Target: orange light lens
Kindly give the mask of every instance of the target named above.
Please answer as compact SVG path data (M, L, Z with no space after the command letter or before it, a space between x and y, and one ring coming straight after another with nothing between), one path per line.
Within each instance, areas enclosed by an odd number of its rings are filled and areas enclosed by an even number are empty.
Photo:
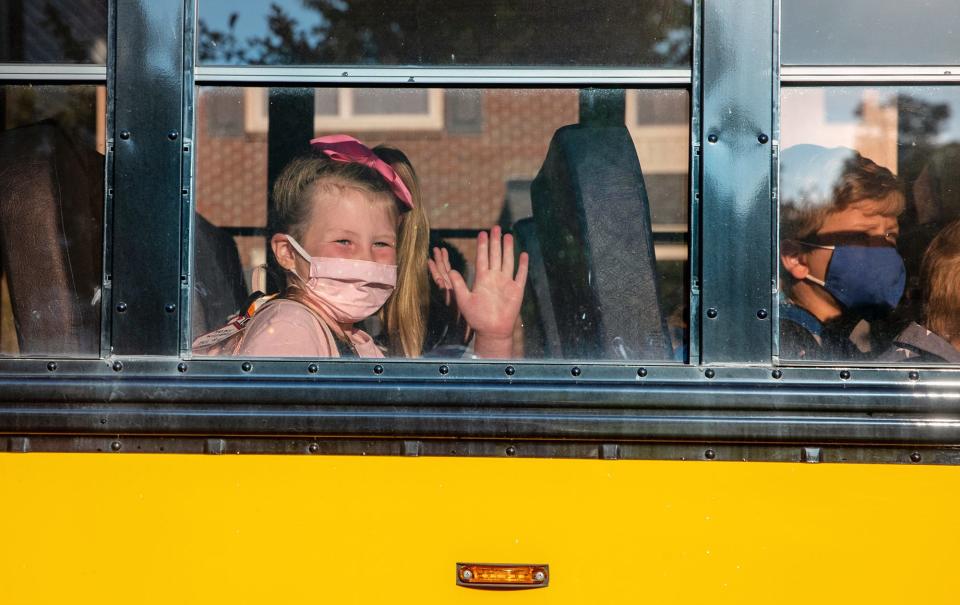
M548 565L508 565L486 564L465 564L459 563L457 567L457 576L460 583L466 585L505 586L542 586L548 583Z

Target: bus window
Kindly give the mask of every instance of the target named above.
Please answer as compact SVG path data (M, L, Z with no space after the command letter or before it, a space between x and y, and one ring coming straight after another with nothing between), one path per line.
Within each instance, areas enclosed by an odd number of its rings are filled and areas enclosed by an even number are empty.
M106 37L107 25L107 0L46 0L42 2L26 2L14 0L3 0L0 4L0 63L105 64L107 51Z
M957 33L960 29L960 15L953 0L926 0L920 7L916 3L872 0L846 0L842 2L827 0L805 0L801 2L782 2L782 59L784 65L816 65L821 66L844 65L856 66L955 65L960 63L960 47L957 43Z
M102 264L104 137L106 114L106 94L104 86L84 85L8 85L0 87L0 105L4 122L0 138L0 171L4 185L0 194L0 256L2 260L0 311L0 355L13 356L60 355L70 357L97 357L100 353L100 308Z
M875 86L867 87L803 87L782 89L782 150L780 158L780 261L781 306L780 353L783 360L897 363L960 363L960 331L956 328L960 297L957 271L960 266L960 174L957 162L960 156L960 90L954 87Z
M513 357L531 359L558 358L683 360L687 338L687 245L689 161L689 93L683 89L632 89L604 93L616 99L614 115L595 131L622 147L604 144L582 160L599 162L599 170L611 170L604 153L634 169L625 185L633 197L620 193L604 201L579 193L565 215L553 210L573 185L550 176L553 162L563 162L565 125L586 132L583 101L588 92L569 89L322 88L307 90L307 131L291 142L271 131L270 106L279 89L210 86L199 88L197 106L196 227L196 287L192 322L195 337L223 326L251 290L277 291L283 278L264 280L257 267L270 261L268 189L277 173L277 141L306 152L309 137L345 132L372 146L384 144L405 152L416 170L430 229L430 246L445 249L451 265L471 281L475 275L477 234L496 225L513 235L532 260L522 308L513 335ZM464 337L464 326L447 305L443 291L433 287L418 356L470 357L477 342ZM392 356L412 356L389 339L381 318L365 322L362 327ZM597 300L570 298L575 289L571 273L582 270L584 286ZM578 251L616 248L620 257L589 258ZM655 337L643 337L642 327L653 322L656 317ZM651 280L635 278L649 259ZM568 217L574 224L564 239L559 236ZM601 213L608 227L590 222ZM656 338L659 349L650 348L648 341ZM616 284L616 290L601 290L607 284ZM234 270L213 269L227 263ZM587 330L593 340L575 332Z
M379 2L305 3L298 0L247 2L239 12L235 3L218 0L201 0L199 7L198 57L202 65L244 64L277 65L296 64L478 66L636 66L687 67L690 63L691 6L689 0L649 0L627 4L609 0L598 3L532 1L521 3L506 1L457 5L439 0L408 2Z

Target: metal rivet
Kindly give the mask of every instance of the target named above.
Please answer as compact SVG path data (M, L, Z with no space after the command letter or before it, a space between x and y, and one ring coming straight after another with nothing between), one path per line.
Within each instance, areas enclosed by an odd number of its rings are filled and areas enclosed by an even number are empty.
M107 419L105 418L100 418L100 422L101 424L105 424L107 423Z
M383 374L384 370L383 366L378 364L374 366L373 371L374 373L378 375Z
M119 451L122 447L122 445L120 441L113 441L110 446L112 451Z
M114 361L112 365L112 369L117 372L122 371L123 367L123 365L121 361L117 360L118 361Z
M468 581L472 580L473 578L473 572L468 569L466 569L462 571L461 576L463 580Z
M180 373L184 373L188 371L188 366L186 363L182 362L178 364L177 369Z
M47 367L48 371L52 372L57 370L58 366L56 362L50 361L47 365Z
M712 460L716 458L716 452L712 449L706 449L704 453L704 457L709 460Z
M851 375L851 374L848 370L844 370L839 373L839 375L842 380L846 380L850 379Z
M127 311L128 306L125 302L121 302L116 305L116 311L119 313L123 313Z
M919 452L915 451L913 452L912 452L910 456L910 460L915 463L921 462L922 458Z
M318 364L314 363L310 363L312 364L309 364L307 369L309 373L314 374L318 372L319 368Z
M246 372L250 372L251 371L253 366L250 362L243 362L241 366L242 371Z
M766 309L759 309L756 314L756 315L758 319L763 320L767 319L768 315L768 313Z
M169 303L164 306L164 310L168 313L174 313L176 309L176 305L172 303Z
M913 381L919 380L920 376L919 372L917 371L910 371L908 375L909 379Z
M765 134L760 134L757 139L760 144L765 144L769 141L769 137Z
M575 377L577 377L581 375L581 369L578 367L573 367L571 370L571 375Z
M544 572L540 571L537 571L534 575L534 580L538 582L542 582L544 581L546 576L545 576Z
M318 453L320 449L319 444L315 443L311 443L308 447L308 451L313 454L314 454Z
M189 192L188 189L184 188L182 189L181 190L181 194L184 195L188 195Z
M707 317L711 319L715 319L718 315L718 310L715 308L708 308L706 312Z
M507 366L504 371L507 376L513 376L515 373L515 368L512 366Z
M708 142L713 143L719 142L718 141L718 135L716 134L709 134L708 137Z
M345 71L341 73L342 77L346 77L348 76L348 72L346 71Z
M704 374L706 378L711 379L715 377L715 371L712 369L709 369L705 370Z
M119 137L123 140L127 140L130 138L131 134L128 130L124 130L122 131L121 131Z
M446 365L443 365L439 366L439 372L441 375L445 375L449 373L449 367Z
M178 132L175 130L173 130L169 132L167 136L169 140L173 141L177 140L178 136L179 136Z
M646 368L639 368L637 371L637 375L642 378L647 376L648 372Z
M771 374L771 375L774 379L778 379L782 378L782 371L780 370L773 370Z
M515 446L510 446L506 447L505 451L506 455L510 456L514 456L516 454L516 450Z

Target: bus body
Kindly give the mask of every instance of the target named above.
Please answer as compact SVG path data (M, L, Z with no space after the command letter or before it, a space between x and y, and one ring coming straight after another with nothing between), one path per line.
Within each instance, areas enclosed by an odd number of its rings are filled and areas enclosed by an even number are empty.
M920 258L940 228L958 217L960 46L949 1L911 9L857 0L842 14L828 2L784 3L774 0L600 2L593 6L500 3L458 12L438 1L388 10L375 2L297 3L240 8L211 0L113 0L87 3L5 4L0 68L4 130L0 135L0 243L4 272L0 305L0 599L3 603L272 601L572 603L639 600L681 602L952 602L959 586L949 567L960 529L953 505L960 493L960 367L947 363L878 361L879 319L860 343L862 356L817 363L781 356L780 158L791 145L848 147L890 169L905 186L899 248L908 274L904 308L920 290ZM474 359L445 329L421 359L202 358L190 351L194 337L221 325L249 292L253 268L269 258L269 185L311 137L342 131L404 149L418 169L435 239L472 266L470 239L491 222L506 226L543 268L532 274L515 340L524 356L508 360Z

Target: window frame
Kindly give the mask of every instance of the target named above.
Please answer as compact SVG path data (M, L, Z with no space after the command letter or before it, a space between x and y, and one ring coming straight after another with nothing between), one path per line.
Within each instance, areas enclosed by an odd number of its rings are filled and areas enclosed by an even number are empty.
M182 39L159 27L162 44L180 49L180 89L164 89L161 81L135 93L141 98L154 91L179 107L179 141L157 142L158 154L175 159L180 173L155 185L166 190L153 204L167 223L178 225L160 242L140 241L144 230L129 217L117 223L115 196L108 193L104 277L110 287L116 279L113 252L120 241L154 247L182 269L163 289L177 294L175 340L156 355L141 355L133 345L117 350L117 299L105 290L103 356L100 360L34 358L0 359L0 386L6 403L0 406L0 433L19 435L46 433L77 435L333 435L374 438L469 438L697 443L814 443L883 444L893 447L960 444L960 369L941 366L859 366L801 367L780 364L775 357L750 362L730 354L704 324L718 295L722 317L742 326L757 321L755 301L742 298L724 280L731 269L717 255L721 245L703 240L714 199L705 185L723 175L705 148L718 108L735 105L736 92L724 88L714 65L705 65L704 27L715 36L709 49L755 51L754 42L724 24L746 10L743 0L693 1L693 63L690 70L353 68L195 67L195 3L184 0ZM192 359L188 351L192 260L194 103L196 86L218 83L347 86L373 85L462 86L689 86L691 91L690 139L690 361L689 365L577 360L532 361L308 360ZM775 59L770 74L770 158L750 169L769 172L771 205L776 208L779 83L806 81L844 82L897 77L911 82L958 81L960 69L918 68L782 68ZM108 87L107 191L129 175L118 173L115 147L125 118L114 110L120 94L133 99L134 90L117 87L117 37L129 42L128 19L162 22L163 12L149 7L177 5L173 0L121 3L110 0L109 62L103 75ZM776 219L756 221L724 237L767 241L750 266L767 267L760 278L775 280ZM0 65L2 80L84 80L93 77L88 66L59 68L43 77L41 68L14 70ZM778 1L773 1L768 33L771 57L778 60ZM150 283L153 273L127 271L128 288ZM768 324L776 326L775 289L762 292L772 311ZM731 127L730 134L757 138L757 133ZM777 330L772 329L767 344L775 348ZM765 107L753 108L761 120Z

